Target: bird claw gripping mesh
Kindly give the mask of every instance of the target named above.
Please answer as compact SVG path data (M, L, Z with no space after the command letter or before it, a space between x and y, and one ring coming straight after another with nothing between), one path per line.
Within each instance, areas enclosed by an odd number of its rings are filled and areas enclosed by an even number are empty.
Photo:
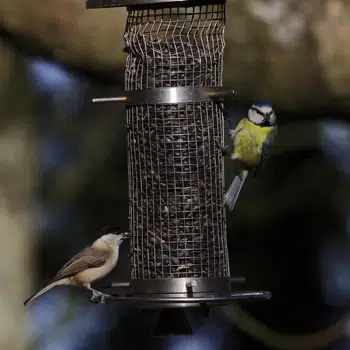
M226 236L226 223L224 205L224 173L222 152L217 143L223 144L224 118L219 104L209 98L205 101L197 101L172 103L166 100L155 103L130 103L126 108L127 124L129 192L129 208L132 238L132 273L131 288L133 297L172 302L173 297L185 298L191 297L209 301L216 298L227 301L231 298L231 283ZM189 1L147 3L140 1L124 1L124 5L128 5L128 16L124 35L126 56L125 89L127 93L151 91L156 95L160 89L171 89L172 100L176 100L176 95L180 90L189 92L200 89L222 87L225 16L225 2L212 0L194 3ZM113 2L100 0L96 7L108 6ZM239 297L248 298L248 293L241 293ZM256 298L268 296L253 294Z

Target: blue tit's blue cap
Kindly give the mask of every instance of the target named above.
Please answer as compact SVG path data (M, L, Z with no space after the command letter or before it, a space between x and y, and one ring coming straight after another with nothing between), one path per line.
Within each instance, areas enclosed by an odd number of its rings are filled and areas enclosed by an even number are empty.
M271 107L272 109L272 104L269 102L264 100L260 100L255 102L254 101L254 105L257 107Z

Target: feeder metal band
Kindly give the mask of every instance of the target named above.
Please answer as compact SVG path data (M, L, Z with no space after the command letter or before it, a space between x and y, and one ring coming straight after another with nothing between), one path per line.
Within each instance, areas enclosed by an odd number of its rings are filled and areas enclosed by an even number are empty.
M124 102L128 105L167 104L188 103L199 102L212 102L211 98L216 98L220 99L226 96L234 95L234 91L223 87L204 88L200 87L169 87L165 88L159 88L125 92L125 96L112 97L94 98L93 103L114 102Z

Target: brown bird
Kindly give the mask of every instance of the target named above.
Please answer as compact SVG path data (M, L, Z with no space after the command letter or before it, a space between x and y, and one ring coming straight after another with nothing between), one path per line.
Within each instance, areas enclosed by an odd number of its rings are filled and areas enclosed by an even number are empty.
M62 267L51 282L45 287L24 302L24 306L55 286L63 285L79 287L85 288L93 292L92 301L99 297L103 303L103 300L106 295L92 288L91 284L101 279L109 274L116 265L119 255L119 245L126 239L131 238L131 234L127 232L120 233L119 227L115 226L110 226L103 229L103 232L107 233L95 241L92 245L87 247L77 254Z

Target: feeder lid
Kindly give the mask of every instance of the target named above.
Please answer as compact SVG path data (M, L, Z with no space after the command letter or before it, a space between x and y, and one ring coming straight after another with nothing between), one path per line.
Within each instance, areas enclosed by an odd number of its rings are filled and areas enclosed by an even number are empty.
M209 1L203 0L148 0L86 0L86 8L90 9L93 8L98 8L119 7L145 5L173 3L186 3L184 2L191 3L199 4L201 5L206 3ZM212 4L218 3L222 3L224 1L212 0L208 2Z

